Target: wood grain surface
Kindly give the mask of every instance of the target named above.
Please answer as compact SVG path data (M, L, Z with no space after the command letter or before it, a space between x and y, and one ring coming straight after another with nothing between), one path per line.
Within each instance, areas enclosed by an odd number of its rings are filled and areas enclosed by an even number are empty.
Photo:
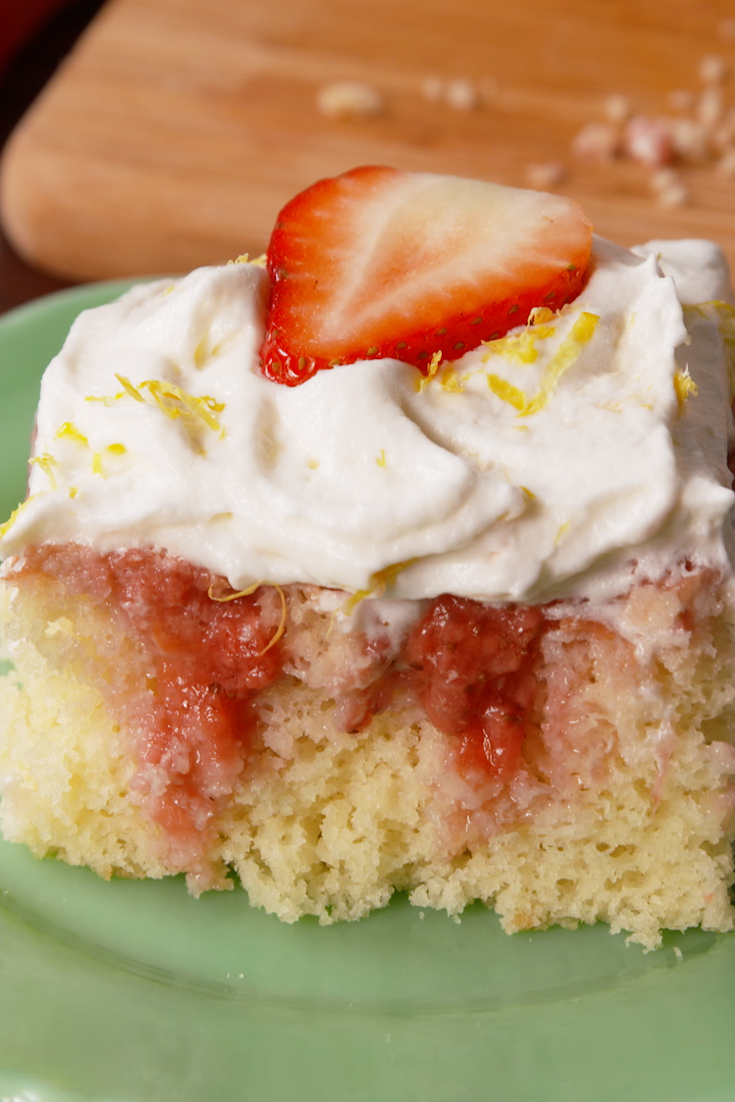
M238 0L110 0L23 120L7 146L0 176L1 215L7 234L27 260L74 280L178 270L264 249L278 209L290 196L314 180L362 163L385 163L412 169L459 173L523 186L532 163L558 162L567 174L557 189L580 199L599 232L627 244L655 237L706 236L719 240L735 265L735 178L719 172L714 158L680 168L690 199L684 206L664 209L651 192L651 170L625 157L606 163L580 161L571 152L571 140L585 123L601 119L608 96L624 92L636 112L672 115L669 97L677 88L700 92L700 62L717 54L735 71L735 5L732 0L559 0L553 5L535 0ZM339 80L367 80L386 100L382 115L348 120L322 114L316 102L320 87ZM426 97L426 78L470 80L481 101L466 111ZM723 83L726 106L735 106L735 75Z

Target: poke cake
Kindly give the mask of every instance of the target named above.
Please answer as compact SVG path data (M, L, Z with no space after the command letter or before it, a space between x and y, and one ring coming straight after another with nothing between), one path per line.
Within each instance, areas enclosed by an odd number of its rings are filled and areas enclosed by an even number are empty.
M456 914L476 899L494 908L507 932L601 920L649 948L659 944L663 928L731 930L735 814L735 649L731 473L735 317L726 262L716 246L702 241L653 242L630 251L596 237L578 205L567 198L474 181L368 166L313 185L281 210L264 260L234 262L136 286L116 301L81 314L42 380L26 498L1 529L4 649L14 669L0 681L0 828L5 838L108 876L161 877L183 873L193 894L242 882L252 903L290 921L359 919L403 890L414 904Z

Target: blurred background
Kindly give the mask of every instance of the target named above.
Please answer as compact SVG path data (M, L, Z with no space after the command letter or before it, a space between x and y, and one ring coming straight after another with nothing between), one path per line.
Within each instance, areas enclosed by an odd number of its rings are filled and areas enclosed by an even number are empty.
M110 277L174 272L264 250L277 212L287 199L316 179L365 163L468 175L562 192L580 199L598 232L627 244L659 237L706 236L719 241L735 264L735 5L726 0L556 0L555 5L527 0L369 0L7 0L0 7L0 208L0 310L67 284Z

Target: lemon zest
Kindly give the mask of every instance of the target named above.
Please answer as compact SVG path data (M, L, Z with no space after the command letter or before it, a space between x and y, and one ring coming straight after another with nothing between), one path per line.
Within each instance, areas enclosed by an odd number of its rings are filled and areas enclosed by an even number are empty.
M411 559L388 565L370 576L368 588L355 591L343 604L338 611L347 616L351 615L355 608L366 598L384 593L387 588L393 585L397 576L405 569L415 562L416 558Z
M385 451L384 449L381 449L380 453L376 460L377 465L382 468L385 468L387 464L386 460Z
M124 388L124 392L135 400L142 403L146 400L144 398L140 393L138 389L126 377L116 373L115 376ZM124 395L115 395L116 399Z
M60 439L68 438L76 440L88 446L88 440L86 436L80 432L74 424L70 422L64 422L57 431L55 438Z
M112 405L124 397L124 392L120 392L115 395L109 396L103 396L89 395L85 396L84 401L89 402L99 402L108 407Z
M196 396L172 383L159 380L145 380L135 386L124 376L116 374L116 377L123 387L123 391L111 396L86 396L85 401L99 401L108 406L126 395L141 403L152 400L159 409L168 417L172 419L182 418L187 425L202 422L209 428L220 432L220 438L224 437L224 429L215 415L225 409L225 405L208 395Z
M551 326L538 324L535 328L527 327L521 333L511 334L493 341L483 342L483 347L487 349L482 362L487 362L492 355L498 354L515 363L526 364L535 362L539 353L537 342L546 339L554 334L555 328Z
M56 434L56 439L72 439L77 441L88 447L90 446L88 439L85 435L81 433L73 423L69 422L65 422L60 427ZM93 452L92 463L92 472L106 478L102 462L102 454L99 452ZM114 443L106 446L105 451L114 455L120 455L126 452L125 446L121 443ZM75 496L77 491L74 494L69 496Z
M201 338L194 351L193 358L195 367L199 369L205 366L209 358L208 337L208 333Z
M577 360L584 346L592 339L599 321L598 316L584 310L577 319L544 370L539 389L519 416L526 416L543 409L561 377Z
M442 359L442 355L440 351L433 352L433 354L427 366L426 373L421 373L417 379L415 387L418 392L423 391L437 372Z
M554 313L549 307L540 306L532 309L529 315L529 323L534 326L544 324L549 321L554 317Z
M355 591L343 604L339 610L341 612L348 617L360 603L365 599L371 596L375 591L372 587Z
M526 410L528 403L527 396L523 391L496 374L491 373L487 373L485 377L489 388L494 395L504 401L509 403L516 409L521 412Z
M281 601L281 616L278 628L266 647L261 651L259 657L263 655L273 647L280 639L284 633L286 625L287 615L287 611L286 598L283 589L274 582L273 587L277 590Z
M19 504L11 513L9 518L0 526L0 539L3 539L14 525L20 515L31 501L41 495L38 493L30 496Z
M73 486L68 488L68 493L69 497L73 499L78 495L79 491L78 487Z
M275 583L267 583L258 581L244 589L222 596L214 594L215 582L211 583L207 592L210 599L219 603L225 603L242 597L251 595L262 586L271 584L277 591L281 601L281 613L279 625L273 636L263 650L259 652L259 658L272 648L280 639L283 635L286 627L287 615L287 606L285 594L281 586Z
M181 417L187 420L202 420L209 429L223 431L221 424L213 414L224 410L224 404L207 395L196 396L171 383L163 383L158 380L146 380L139 384L139 390L147 389L160 409L172 420Z
M463 380L457 374L455 370L454 365L450 363L445 365L440 374L439 381L441 388L446 391L452 393L460 393L464 391Z
M251 595L259 588L266 583L258 581L244 589L233 592L224 596L218 596L214 594L215 582L211 583L207 592L210 599L219 603L225 603L241 597Z
M234 259L227 260L227 266L231 266L243 264L251 264L255 266L263 268L266 266L267 258L265 253L259 255L251 260L248 253L242 253Z
M683 371L676 371L673 382L678 405L679 413L683 413L688 398L691 395L696 397L698 393L698 386L690 374L688 367Z
M53 468L58 466L56 459L50 454L45 452L40 455L32 458L28 461L30 466L37 465L46 474L49 479L52 489L57 489L57 483Z
M564 535L569 529L571 527L571 523L568 519L560 525L556 533L554 541L554 546L557 547L561 541Z

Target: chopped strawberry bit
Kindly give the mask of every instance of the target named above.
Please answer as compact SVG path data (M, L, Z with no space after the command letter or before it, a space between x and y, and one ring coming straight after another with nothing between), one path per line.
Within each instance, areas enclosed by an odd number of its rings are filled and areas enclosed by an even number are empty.
M297 196L281 211L268 248L268 268L272 282L272 295L261 361L265 376L291 386L303 382L320 370L362 359L391 357L424 369L437 351L448 361L525 323L535 306L560 308L578 295L586 280L591 247L591 226L575 202L562 197L454 177L404 172L385 167L364 167L317 183Z
M537 639L543 623L541 610L525 607L493 608L465 598L444 595L433 601L428 612L412 631L406 647L405 659L416 676L418 694L428 717L439 729L447 733L459 734L491 704L495 706L503 700L513 711L527 692L526 679L534 658Z
M499 703L488 705L480 717L469 724L462 733L458 755L459 768L464 775L471 776L486 773L509 780L523 765L522 749L526 731L526 723L523 714Z

